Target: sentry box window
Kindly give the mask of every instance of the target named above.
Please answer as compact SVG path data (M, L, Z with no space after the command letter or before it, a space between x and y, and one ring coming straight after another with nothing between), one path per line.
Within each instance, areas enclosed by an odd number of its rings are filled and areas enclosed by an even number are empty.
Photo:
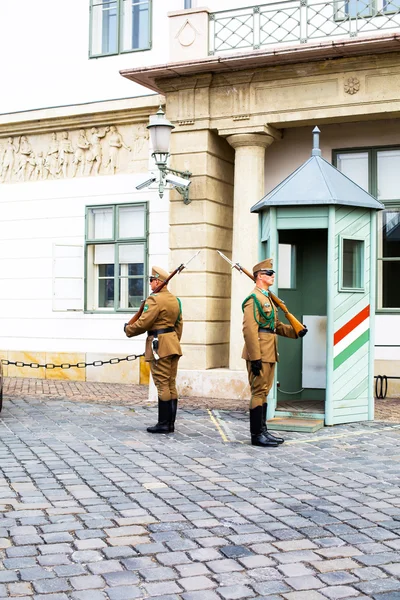
M340 242L339 291L364 292L364 272L365 240L352 238L341 237Z

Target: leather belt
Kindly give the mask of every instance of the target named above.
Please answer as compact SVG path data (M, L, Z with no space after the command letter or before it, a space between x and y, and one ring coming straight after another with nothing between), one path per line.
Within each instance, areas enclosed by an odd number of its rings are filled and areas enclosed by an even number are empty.
M148 331L148 336L159 336L157 335L173 332L175 331L175 327L166 327L168 328L152 330Z
M264 332L272 334L276 334L276 331L274 329L259 327L258 330L258 332Z

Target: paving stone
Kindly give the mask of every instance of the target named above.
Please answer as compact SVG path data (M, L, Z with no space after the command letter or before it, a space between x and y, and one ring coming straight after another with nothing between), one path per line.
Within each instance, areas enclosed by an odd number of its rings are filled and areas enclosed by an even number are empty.
M30 583L26 582L21 582L17 583L11 583L7 585L7 589L4 585L0 587L0 597L8 597L8 594L12 597L15 596L32 595L33 593L32 587ZM8 593L7 592L8 589Z
M138 584L140 580L136 573L129 571L118 571L116 572L104 572L103 576L108 586L113 587L128 585L134 585Z
M132 548L128 546L118 546L114 547L109 547L103 548L101 552L109 559L118 558L125 558L129 557L136 556L136 551Z
M360 566L353 560L348 558L339 559L327 560L315 562L311 562L312 567L318 571L322 573L330 572L331 571L348 570L356 568Z
M286 583L291 587L296 590L309 590L318 589L325 586L320 580L315 577L311 575L303 575L301 576L293 577L289 577L285 579L285 583Z
M387 573L391 575L399 577L400 575L400 563L394 563L396 564L388 563L390 564L386 564L382 565L382 570Z
M276 594L283 594L292 590L282 579L281 581L275 580L270 580L268 581L260 582L256 582L251 584L252 588L259 594L265 595Z
M86 590L82 592L75 592L69 597L73 600L108 600L108 598L104 592L97 590ZM48 596L41 596L41 600L54 600ZM58 599L53 599L56 600ZM36 596L35 599L36 600Z
M237 562L231 559L220 559L222 560L211 561L206 563L208 568L215 573L224 573L228 572L230 573L234 571L242 571L244 567Z
M400 590L400 582L398 579L390 578L379 578L381 579L371 580L366 582L362 582L355 584L355 588L366 594L371 595L375 595L379 593L391 591L391 592Z
M31 567L33 568L21 569L20 574L21 579L25 581L34 582L43 579L49 579L55 577L54 573L51 572L41 567Z
M216 550L212 549L197 549L188 553L191 559L195 561L202 561L206 562L207 561L218 560L222 558L221 553Z
M172 569L168 567L157 567L155 564L153 568L141 569L139 571L140 576L146 581L160 581L174 579L177 577L176 572Z
M183 589L175 583L171 581L161 583L148 583L143 586L145 589L148 595L153 596L158 596L164 594L179 594Z
M243 546L226 546L218 548L220 549L218 550L228 558L238 559L243 557L252 556L253 554L247 547Z
M330 586L341 586L359 581L359 578L345 571L335 571L319 575L319 579L327 585ZM358 570L356 568L353 573Z
M252 569L254 568L272 566L276 564L273 560L263 555L249 555L251 556L246 556L242 558L238 558L238 562L248 569Z
M208 569L204 563L192 563L188 564L176 565L176 569L182 578L195 576L202 575L211 575L211 571Z
M45 567L48 566L53 566L69 564L71 563L69 556L58 554L56 555L51 555L41 556L37 557L37 561L40 565Z
M326 596L323 595L317 591L298 591L296 592L292 592L283 594L283 597L288 600L326 600Z
M173 566L191 562L188 556L183 552L165 552L167 553L157 554L155 559L162 564L169 566Z
M179 585L185 590L188 591L204 590L209 589L216 587L216 584L209 578L200 574L199 576L195 576L185 577L178 580Z
M18 581L19 578L17 573L13 570L0 570L0 584Z
M136 587L130 587L122 586L124 587L106 588L109 600L133 600L137 598L144 598L140 589Z
M35 594L33 598L35 599L33 600L68 600L69 596L63 593L56 593L52 594ZM19 598L19 600L31 600L33 596L28 596L30 597L23 598ZM96 599L88 596L85 600L104 600L102 599ZM70 597L74 600L84 600L82 599L78 598L73 595Z
M129 570L138 570L150 567L158 566L153 561L152 557L137 557L135 558L129 558L120 561L125 567L125 568Z
M383 578L388 576L383 570L376 567L361 567L352 570L352 573L359 579L363 581L367 581L372 579Z
M103 588L105 584L104 580L102 577L95 575L84 575L82 576L70 577L70 582L73 588L77 590L89 590L99 588Z
M46 579L38 581L33 583L36 593L49 594L61 592L65 592L70 591L71 587L66 579L62 578L56 578L54 579L50 579L46 580Z
M360 597L358 591L351 587L347 586L334 586L330 587L327 587L320 591L327 597L333 600L345 598L350 598L354 596Z
M226 586L228 587L218 588L218 593L226 600L239 600L243 598L251 598L255 596L255 592L248 587L244 586Z
M289 577L297 577L302 576L313 575L314 571L310 568L301 563L296 563L294 564L280 565L277 567L279 572L283 574L284 576Z
M182 597L183 600L220 600L221 597L213 591L207 590L204 590L200 591L195 591L183 593L181 597Z

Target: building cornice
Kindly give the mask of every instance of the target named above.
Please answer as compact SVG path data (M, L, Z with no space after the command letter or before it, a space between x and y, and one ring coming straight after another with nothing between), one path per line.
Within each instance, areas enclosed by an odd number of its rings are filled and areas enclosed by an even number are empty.
M400 33L391 33L386 35L326 41L315 44L311 43L280 47L276 49L264 50L203 58L194 60L132 69L126 69L119 71L122 76L161 94L164 92L162 80L180 79L192 77L206 73L219 73L236 72L241 70L308 62L385 53L400 51Z
M148 121L149 116L160 104L164 103L164 98L157 94L141 97L126 99L48 108L0 115L0 137L12 135L19 135L60 131L66 129L70 130L96 126L118 125L139 123Z

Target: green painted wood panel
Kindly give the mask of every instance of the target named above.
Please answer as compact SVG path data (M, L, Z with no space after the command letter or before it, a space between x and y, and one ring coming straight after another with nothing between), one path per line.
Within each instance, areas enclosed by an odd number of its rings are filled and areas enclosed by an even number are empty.
M339 384L339 387L343 380L348 380L351 375L354 371L354 368L357 367L357 363L360 359L360 354L356 352L344 363L338 368L334 370L332 380L334 385Z
M351 294L343 293L335 297L335 304L334 308L335 314L335 332L348 322L351 318L357 314L368 305L368 293L364 294ZM341 295L343 298L338 297Z
M348 400L352 398L357 398L364 397L368 396L369 382L369 378L368 378L366 379L365 379L357 386L347 394L344 398L344 400Z
M353 422L360 422L368 420L368 412L362 411L364 412L359 412L352 414L345 413L343 416L341 413L335 414L333 421L333 425L338 425ZM367 401L367 399L364 400Z
M328 206L324 205L307 205L305 206L292 206L284 207L280 206L276 207L277 214L277 218L285 217L295 217L301 219L313 217L328 217Z
M261 233L261 242L264 242L268 240L270 236L270 211L263 211L260 218L261 220L260 235Z
M305 218L291 217L292 218L284 217L278 217L277 223L279 230L290 230L297 229L295 230L306 229L326 229L328 225L328 217L309 217Z
M370 280L371 275L370 264L370 233L371 211L362 208L337 207L335 211L335 245L334 250L335 262L333 270L333 332L337 331L345 325L355 316L369 304ZM370 355L371 347L368 328L367 332L361 331L355 340L350 336L345 336L341 343L339 355L336 348L332 378L332 408L334 424L367 420L369 401L368 395ZM339 292L340 246L342 237L365 239L364 250L364 286L363 291L355 292Z

